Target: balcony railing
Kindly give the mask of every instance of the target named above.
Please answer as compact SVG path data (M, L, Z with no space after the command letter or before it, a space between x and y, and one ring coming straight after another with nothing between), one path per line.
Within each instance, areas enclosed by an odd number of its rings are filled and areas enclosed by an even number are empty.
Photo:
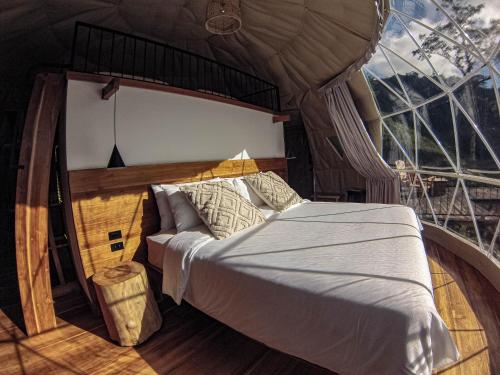
M280 112L279 88L271 83L240 70L196 54L173 47L156 41L110 29L84 23L77 22L75 26L71 60L71 69L75 71L151 82L216 95L269 109L275 112Z
M500 262L500 186L462 178L455 178L451 176L416 173L409 171L398 171L401 179L401 203L412 207L422 220L434 223L463 237L479 246L481 250Z

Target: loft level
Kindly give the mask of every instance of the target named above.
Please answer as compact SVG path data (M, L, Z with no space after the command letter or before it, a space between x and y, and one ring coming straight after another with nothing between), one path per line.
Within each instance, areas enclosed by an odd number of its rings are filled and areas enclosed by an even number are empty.
M222 97L265 108L275 112L280 112L279 90L277 86L269 82L240 70L196 54L173 47L156 41L110 29L85 23L77 22L75 26L71 59L71 70L76 72L102 75L155 83Z

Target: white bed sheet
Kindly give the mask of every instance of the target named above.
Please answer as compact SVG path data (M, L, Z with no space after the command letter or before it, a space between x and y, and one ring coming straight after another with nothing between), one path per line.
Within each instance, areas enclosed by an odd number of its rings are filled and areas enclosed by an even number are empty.
M392 204L306 203L280 214L273 214L265 224L240 232L225 240L215 241L203 225L170 238L163 262L163 291L179 303L183 297L195 307L239 331L274 348L299 357L342 374L430 374L432 370L456 361L460 355L434 305L431 280L417 218L412 209Z
M168 243L177 233L176 228L172 228L168 230L161 230L157 233L147 237L146 240L147 240L148 262L157 268L161 270L163 267L163 258L164 254L167 250Z

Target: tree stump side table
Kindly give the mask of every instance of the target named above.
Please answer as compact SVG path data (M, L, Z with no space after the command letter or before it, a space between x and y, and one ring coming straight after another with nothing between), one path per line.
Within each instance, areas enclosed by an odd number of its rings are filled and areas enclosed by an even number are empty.
M133 261L121 262L116 266L97 273L92 277L99 303L108 332L111 338L122 346L132 346L142 343L161 327L162 319L152 291L149 286L147 275L143 265Z

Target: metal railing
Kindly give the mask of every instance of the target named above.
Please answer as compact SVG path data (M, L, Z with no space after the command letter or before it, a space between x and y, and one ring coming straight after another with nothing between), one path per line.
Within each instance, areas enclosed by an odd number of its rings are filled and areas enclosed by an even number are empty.
M280 112L279 88L271 83L240 70L202 56L152 40L110 29L77 21L74 32L71 60L71 67L73 71L96 74L156 83L216 95L269 109L276 112Z
M500 240L498 233L500 222L500 186L459 178L453 178L440 175L419 174L415 172L405 171L398 171L400 175L401 185L400 195L402 204L412 207L421 219L438 225L446 229L458 234L477 245L484 251L500 261Z

